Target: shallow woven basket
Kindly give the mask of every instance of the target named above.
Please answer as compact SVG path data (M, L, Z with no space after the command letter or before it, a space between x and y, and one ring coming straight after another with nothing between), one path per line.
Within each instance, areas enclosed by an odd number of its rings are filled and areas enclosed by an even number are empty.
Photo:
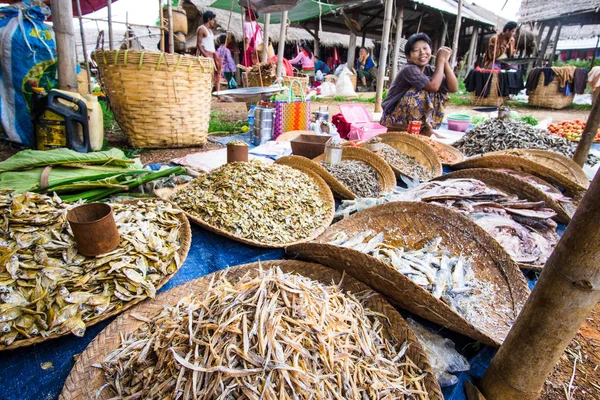
M559 86L558 79L555 79L546 86L544 84L544 75L543 73L539 75L537 87L533 90L529 91L528 96L529 94L528 104L533 106L556 109L562 109L571 105L574 98L574 93L568 96L559 91Z
M570 179L584 188L588 188L590 183L589 179L581 167L572 159L562 154L556 152L536 149L516 149L512 150L506 150L489 153L491 155L500 155L505 154L510 155L514 155L534 161L560 173Z
M119 317L99 334L79 357L65 383L59 400L90 400L114 398L116 394L108 387L96 398L96 393L105 383L102 370L93 366L102 362L108 354L119 347L121 335L132 333L145 323L131 316L151 318L161 312L164 306L173 306L182 298L192 293L201 293L208 288L212 279L219 279L224 273L233 284L245 275L256 276L259 268L279 267L283 272L299 274L328 285L338 281L345 292L355 293L371 289L351 277L343 277L341 273L317 264L287 260L278 260L242 265L214 273L192 281L159 295L156 299L142 304ZM398 312L378 293L365 300L365 306L383 316L381 323L390 329L390 333L401 343L405 341L408 343L406 354L425 374L423 381L429 400L443 400L442 392L432 371L427 357L412 331Z
M500 96L500 92L497 73L493 73L492 78L489 82L490 86L490 92L487 97L477 96L475 92L471 92L470 99L472 106L499 106L503 104L505 100L505 97Z
M192 236L190 224L182 213L177 215L181 222L180 240L181 244L178 253L182 266L186 259L191 245ZM0 351L13 349L39 343L67 335L72 333L68 331L61 334L53 334L46 337L37 336L31 339L14 341L10 346L4 346L0 345ZM107 319L117 315L121 313L146 299L146 297L137 299L124 303L122 307L101 315L97 318L85 323L87 328ZM179 271L179 266L174 273L166 276L155 286L157 291L163 286ZM125 201L122 203L136 203L141 200L133 200L131 201Z
M333 225L314 242L288 247L287 252L300 258L320 263L350 274L384 295L394 304L410 312L454 331L490 345L500 346L510 329L510 321L505 312L500 310L510 309L515 314L519 314L529 295L529 289L523 275L516 264L497 242L471 220L447 208L431 204L418 202L394 202L377 206L357 213ZM338 232L346 232L350 237L366 230L386 233L386 242L411 248L423 245L434 238L441 237L443 246L452 254L461 254L470 258L475 276L480 280L494 283L498 288L495 302L487 301L480 304L487 312L487 318L479 320L476 326L467 321L443 302L396 270L371 256L355 250L328 244Z
M320 165L320 161L324 160L325 156L321 155L313 160L299 156L289 156L278 159L275 163L287 165L305 171L311 171L319 175L329 186L336 197L343 199L354 199L358 196L338 180L324 168ZM381 158L369 151L364 149L351 147L344 147L342 151L342 160L355 160L364 162L376 170L378 174L381 191L380 194L384 194L390 191L396 184L396 179L393 171L389 165Z
M451 167L454 169L485 168L497 168L510 169L525 172L539 177L550 183L574 193L584 192L586 188L557 171L547 166L535 161L515 155L489 153L482 156L474 156L460 163L455 164Z
M395 132L391 132L378 135L382 142L392 147L401 153L411 156L420 164L432 172L433 177L437 177L442 175L442 164L435 150L432 146L416 137L417 135L412 135L405 133ZM408 176L394 166L390 164L390 166L394 171L397 177L406 176L412 179L414 176Z
M544 192L533 185L510 174L492 169L480 168L472 168L453 172L434 179L437 181L444 181L450 179L476 179L483 182L489 187L503 192L508 194L517 195L520 199L524 199L534 202L543 201L547 207L555 211L558 214L553 218L558 222L566 224L570 223L571 217L560 204L549 196Z
M98 50L91 55L98 65L100 78L103 88L109 99L117 121L134 148L160 148L198 146L206 143L210 116L212 79L214 64L213 59L163 53L128 50L123 51L115 50L110 51Z
M455 148L450 145L440 142L434 140L426 136L422 135L415 135L413 136L423 141L432 147L443 165L452 165L459 162L464 161L467 157L461 152ZM447 159L441 155L445 152L451 155L451 159Z
M303 74L296 73L293 77L283 76L283 83L285 87L290 87L292 81L297 80L301 85L302 89L294 84L292 89L295 96L300 96L304 95L308 93L309 77ZM264 87L272 85L276 81L276 77L271 75L262 75L262 86L261 83L261 77L258 72L251 71L253 72L248 72L248 87ZM303 93L300 91L303 90Z
M335 210L335 203L333 195L327 183L316 173L312 171L296 168L309 176L319 188L319 193L314 195L321 197L322 201L329 206L329 212L320 223L319 227L309 236L298 241L286 243L265 243L245 238L234 234L209 224L198 217L185 211L184 212L188 219L205 229L236 241L258 247L267 248L283 248L290 245L312 240L320 235L333 221ZM170 198L179 189L183 188L186 185L182 185L177 188L162 188L155 191L155 194L162 199L173 202Z

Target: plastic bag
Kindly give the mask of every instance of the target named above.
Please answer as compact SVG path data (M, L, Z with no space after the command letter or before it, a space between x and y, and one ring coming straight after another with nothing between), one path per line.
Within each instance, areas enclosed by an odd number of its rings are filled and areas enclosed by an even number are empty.
M238 88L238 85L234 77L232 77L228 83L228 88L230 89L234 89Z
M352 81L350 77L353 75L351 71L345 68L341 73L336 86L336 96L343 96L347 98L357 97Z
M323 81L324 77L322 71L318 70L320 71L317 71L315 75L315 79L318 81Z
M335 96L336 92L336 85L330 82L324 82L319 86L320 92L320 97Z

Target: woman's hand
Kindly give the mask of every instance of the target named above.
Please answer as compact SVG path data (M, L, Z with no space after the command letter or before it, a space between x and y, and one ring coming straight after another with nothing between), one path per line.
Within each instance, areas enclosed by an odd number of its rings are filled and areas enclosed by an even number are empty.
M449 60L452 53L452 49L448 48L450 47L442 46L438 51L436 55L436 63L442 64L446 62Z

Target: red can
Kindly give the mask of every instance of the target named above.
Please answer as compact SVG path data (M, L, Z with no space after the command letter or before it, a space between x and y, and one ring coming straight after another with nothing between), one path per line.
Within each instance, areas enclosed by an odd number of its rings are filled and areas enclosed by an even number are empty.
M411 134L419 134L421 129L421 121L410 121L408 125L408 133Z

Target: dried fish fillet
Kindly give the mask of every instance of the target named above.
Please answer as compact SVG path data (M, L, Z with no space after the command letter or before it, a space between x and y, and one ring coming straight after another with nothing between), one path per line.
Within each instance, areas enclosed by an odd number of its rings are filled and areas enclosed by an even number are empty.
M364 162L356 160L342 160L339 164L331 165L322 160L321 165L332 175L351 191L360 197L374 197L378 196L381 190L378 173L373 167Z

